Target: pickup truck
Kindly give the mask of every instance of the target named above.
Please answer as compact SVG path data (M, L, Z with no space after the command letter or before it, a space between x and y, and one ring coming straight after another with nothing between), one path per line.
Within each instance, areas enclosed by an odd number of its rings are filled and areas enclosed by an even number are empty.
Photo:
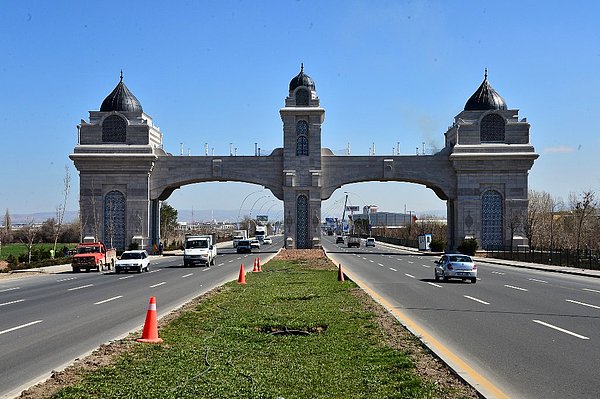
M356 247L359 248L360 246L361 241L360 236L356 235L349 235L347 238L347 244L348 248L352 247Z
M83 269L89 272L92 268L100 271L105 267L109 269L113 269L116 261L117 260L116 249L112 248L108 249L102 242L85 242L77 245L76 251L71 264L73 272L79 272Z
M192 266L196 264L200 264L208 266L216 264L217 248L213 241L213 237L210 235L189 235L185 237L184 256L184 266Z

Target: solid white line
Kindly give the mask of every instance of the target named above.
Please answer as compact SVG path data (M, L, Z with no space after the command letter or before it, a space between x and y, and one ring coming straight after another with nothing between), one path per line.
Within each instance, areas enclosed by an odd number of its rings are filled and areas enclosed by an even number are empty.
M0 294L2 292L6 292L20 289L20 287L13 287L15 288L3 289L5 290L0 290Z
M193 273L191 273L187 274L180 277L183 278L189 277L193 275Z
M91 287L93 286L93 284L89 284L87 285L81 286L68 289L68 291L78 290L81 289Z
M589 304L573 300L567 299L566 300L566 301L572 303L597 309L600 309L600 306Z
M149 286L149 288L153 288L166 284L166 282L162 282L154 285Z
M548 323L543 322L539 320L531 320L534 322L542 325L556 330L576 337L584 340L588 340L589 338L559 327L553 325Z
M598 290L591 289L585 288L582 289L582 290L590 292L599 293L600 293L600 291Z
M537 282L545 284L549 283L547 281L531 278L527 279L530 281Z
M12 304L22 302L24 301L24 299L20 299L20 300L11 301L11 302L2 303L1 302L0 307L3 306Z
M480 303L487 305L491 304L487 302L471 296L465 295L464 296L464 297Z
M431 282L428 282L426 283L436 287L441 288L442 288L442 286Z
M424 267L429 268L432 266L428 265L421 265Z
M18 326L11 328L6 330L0 331L0 335L13 331L23 328L40 323L44 320L38 320L36 321L35 321Z
M505 287L517 290L524 291L529 291L526 289L510 285L504 285Z
M124 297L120 295L121 296L116 296L105 300L94 303L96 305L97 305L112 301Z
M129 276L120 277L119 280L121 280L131 278L133 277L133 275L129 275Z
M396 272L398 271L394 268L392 268L390 267L389 269L395 272Z
M409 277L414 279L416 277L410 274L406 273L405 273L405 275Z

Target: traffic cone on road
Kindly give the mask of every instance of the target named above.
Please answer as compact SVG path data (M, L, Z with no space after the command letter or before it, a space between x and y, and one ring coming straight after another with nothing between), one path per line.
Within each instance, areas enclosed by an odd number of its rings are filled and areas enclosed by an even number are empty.
M261 272L262 271L260 261L260 257L257 257L257 260L258 272Z
M142 334L142 338L136 340L139 342L150 343L159 343L164 341L158 337L157 317L156 302L155 297L150 297L150 300L148 308L144 326Z
M257 258L255 258L254 261L253 272L259 272L257 261Z
M240 268L238 280L238 284L246 284L244 267L243 262L240 266Z
M342 266L343 265L339 264L338 273L338 281L343 282L345 281L344 276L343 269L342 271Z

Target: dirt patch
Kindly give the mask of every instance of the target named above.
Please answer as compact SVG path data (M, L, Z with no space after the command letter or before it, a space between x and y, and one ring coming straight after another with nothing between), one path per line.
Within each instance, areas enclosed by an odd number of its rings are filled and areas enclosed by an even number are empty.
M481 398L473 388L464 382L438 358L434 355L414 336L407 330L388 312L381 306L375 302L361 289L357 288L351 293L361 300L366 310L374 314L378 324L381 328L381 333L384 340L390 347L408 354L416 365L416 373L424 379L433 383L440 387L445 394L438 397L442 399L471 398ZM126 338L103 345L90 355L82 359L77 359L74 364L61 371L52 373L49 379L22 392L19 398L36 399L48 399L60 389L74 384L81 380L84 373L91 372L114 362L117 357L131 350L133 346L140 345L134 341L140 337L140 333L133 333ZM282 250L275 259L294 260L316 269L335 269L335 265L327 258L322 250ZM179 309L160 319L158 325L159 329L178 317L184 312L195 309L200 302L227 289L223 287L218 287L210 292L196 298ZM281 331L280 327L274 331Z

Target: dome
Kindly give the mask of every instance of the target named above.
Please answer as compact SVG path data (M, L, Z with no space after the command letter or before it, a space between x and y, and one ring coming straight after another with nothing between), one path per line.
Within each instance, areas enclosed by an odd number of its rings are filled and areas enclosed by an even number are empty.
M120 81L111 93L103 101L100 108L100 112L109 112L113 111L126 112L143 112L142 106L138 100L125 85L123 81L123 74L121 70Z
M483 82L472 96L468 100L464 108L465 111L482 110L491 110L495 109L500 110L506 110L507 106L504 100L490 85L487 78L487 68L486 68Z
M306 86L312 91L316 90L314 81L310 77L304 73L303 62L301 65L301 69L300 73L291 80L289 86L289 90L290 92L294 91L297 87L302 86Z

